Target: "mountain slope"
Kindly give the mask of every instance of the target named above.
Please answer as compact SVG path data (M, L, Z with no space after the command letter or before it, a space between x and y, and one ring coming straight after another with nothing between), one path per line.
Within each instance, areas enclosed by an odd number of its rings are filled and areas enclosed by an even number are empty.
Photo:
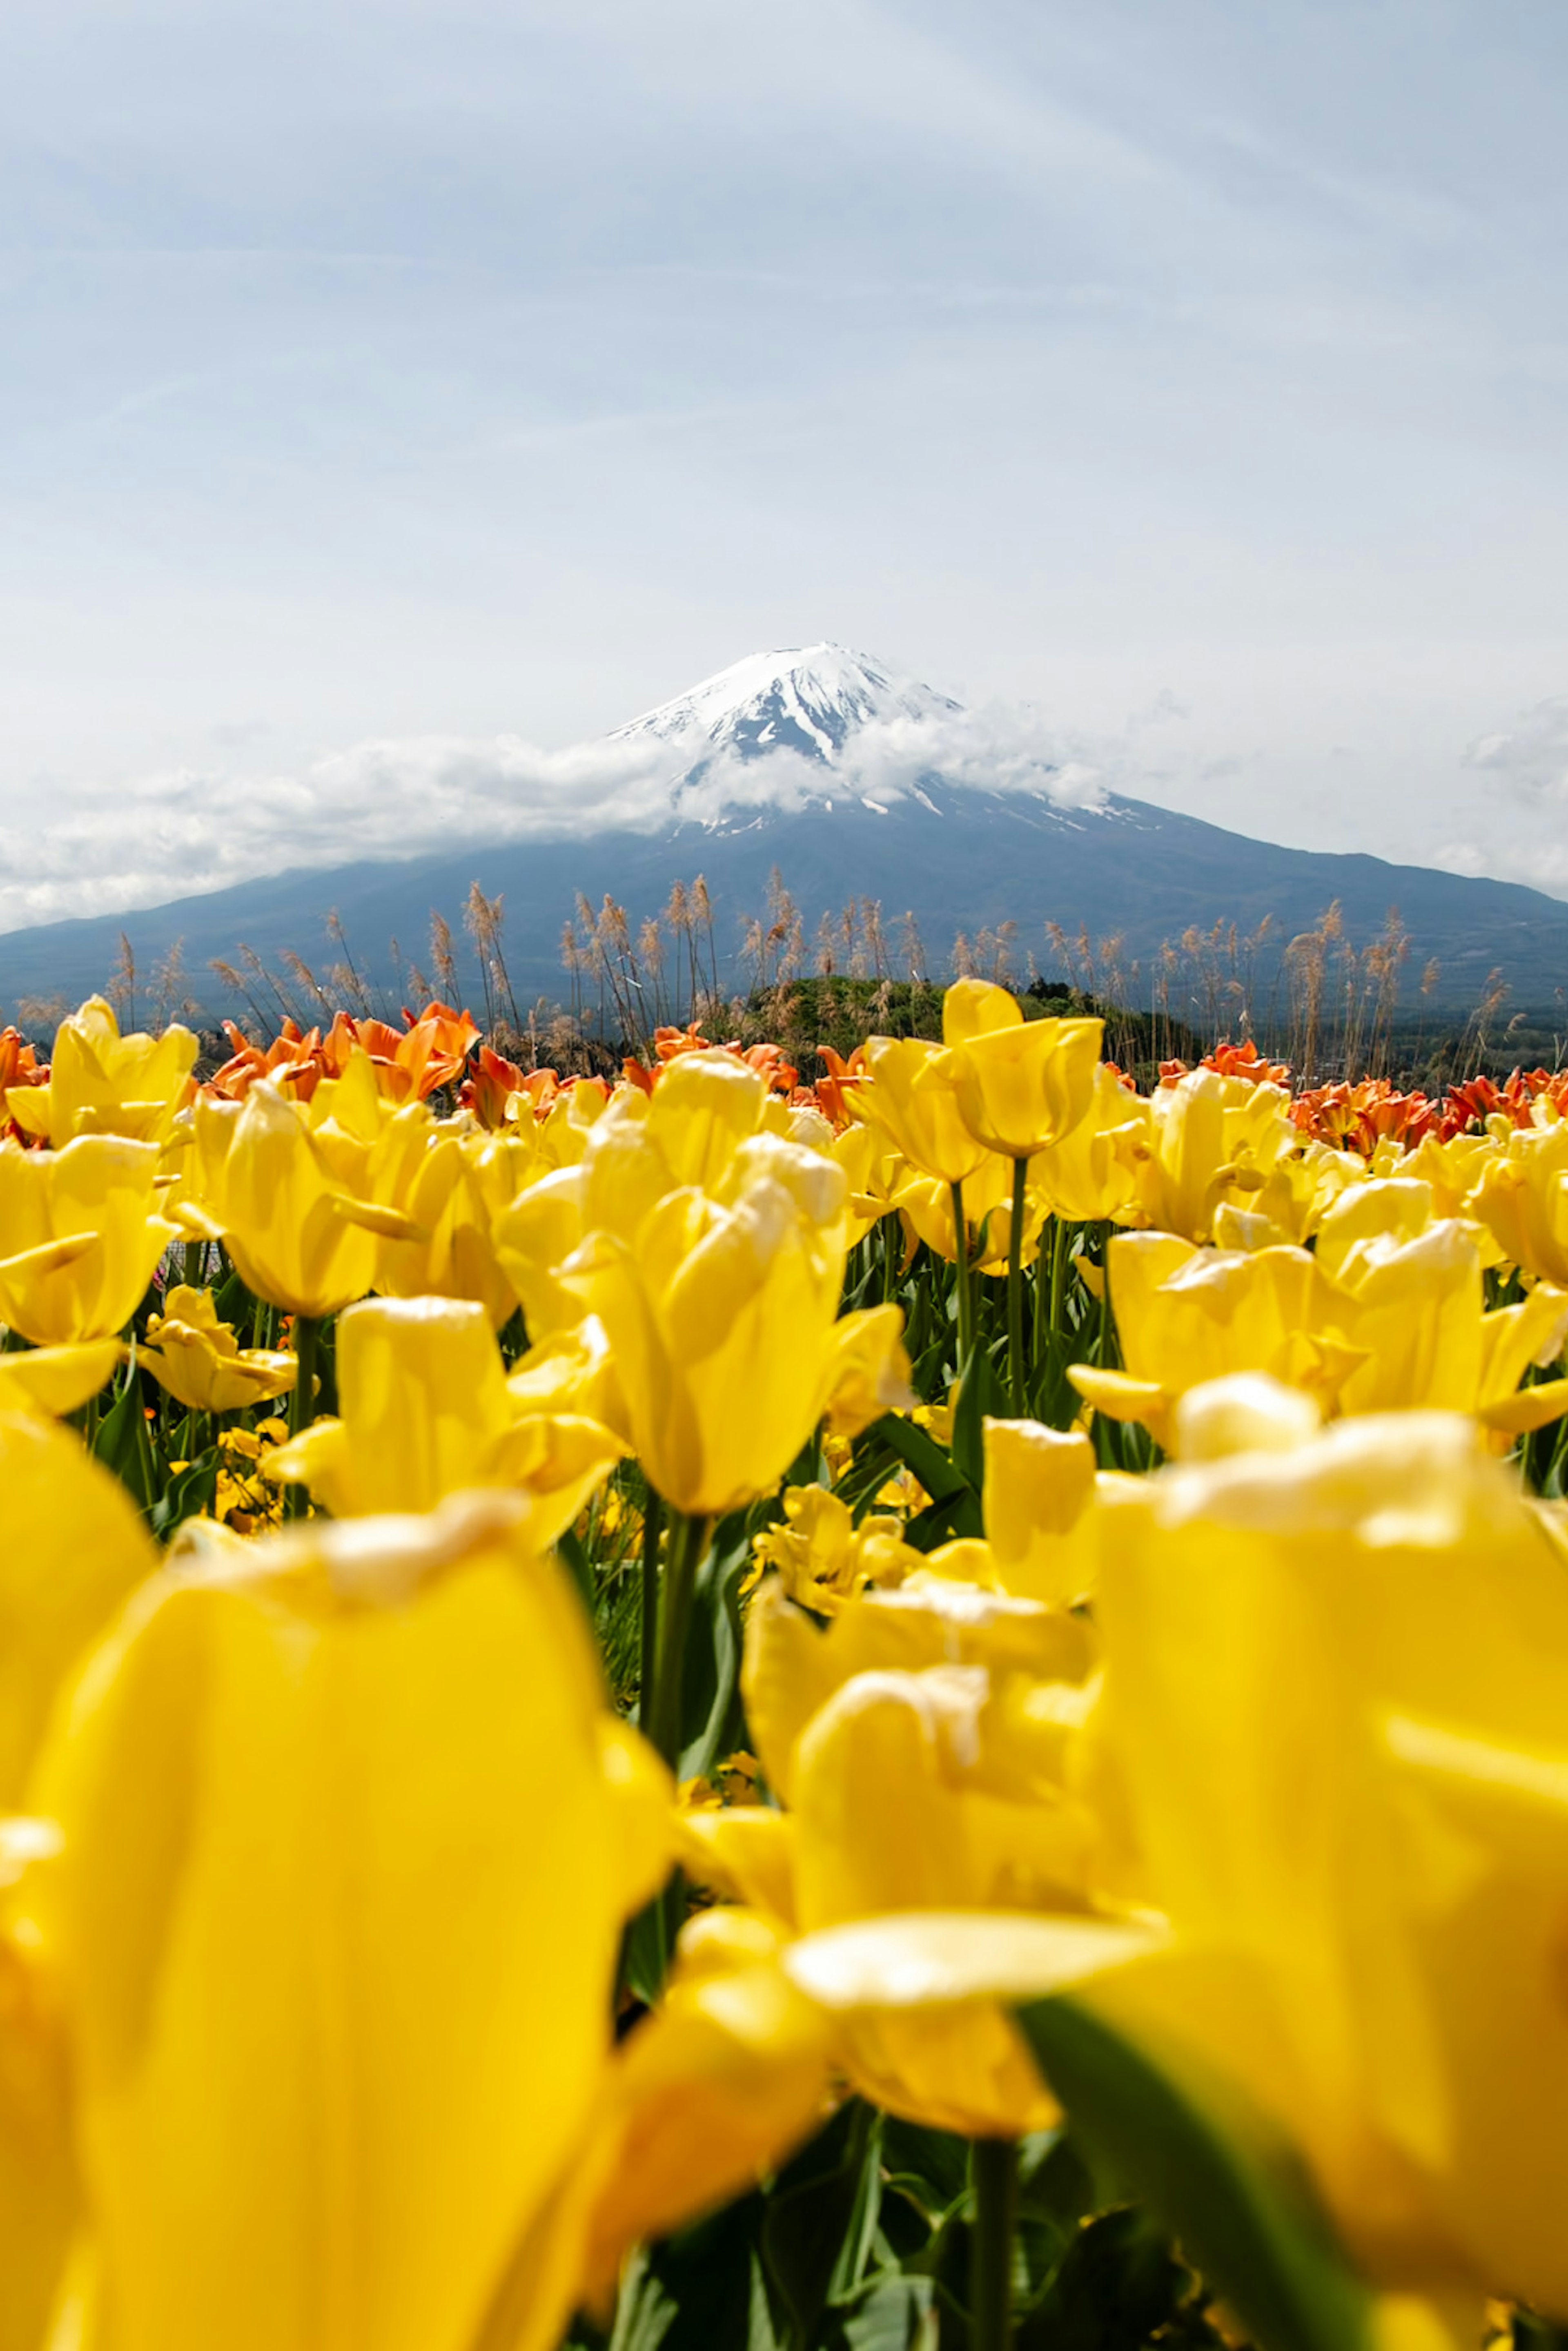
M1349 936L1364 944L1396 905L1412 939L1408 999L1428 956L1442 967L1435 1002L1468 1009L1493 967L1501 967L1517 1005L1547 1009L1568 977L1568 904L1523 887L1348 855L1291 851L1115 795L1094 804L1029 746L1005 752L1009 789L953 778L986 772L957 705L858 655L822 646L744 662L606 738L629 760L667 761L667 819L656 829L483 845L416 859L292 872L128 916L57 923L0 937L0 1003L83 993L105 983L123 929L143 971L181 940L188 976L209 1011L236 1009L207 967L245 943L269 962L289 947L314 964L332 961L324 921L336 909L357 964L382 985L396 985L390 942L426 968L432 910L457 927L470 883L506 899L507 956L518 998L558 1000L566 993L559 942L578 897L614 896L636 924L663 906L674 880L706 876L720 956L735 956L747 914L763 911L771 869L779 868L811 932L852 894L879 899L887 926L912 912L934 972L946 963L956 934L1016 923L1019 950L1054 970L1045 925L1121 936L1121 960L1150 970L1165 942L1224 921L1250 933L1267 914L1281 946L1339 902ZM1270 986L1269 956L1260 958L1260 994Z

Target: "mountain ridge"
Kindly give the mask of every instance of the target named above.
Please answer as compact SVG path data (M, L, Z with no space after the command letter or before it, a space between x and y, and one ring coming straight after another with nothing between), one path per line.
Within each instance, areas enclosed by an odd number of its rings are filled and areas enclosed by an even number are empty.
M84 994L106 982L123 931L144 971L182 940L189 986L206 1014L239 1009L207 968L246 945L269 963L288 948L315 964L334 911L361 973L389 991L401 985L390 942L400 941L404 964L423 965L433 910L456 932L470 883L506 901L507 959L518 999L560 1001L567 990L559 942L580 898L613 897L636 926L701 870L716 904L717 947L735 985L744 917L761 912L775 866L800 905L809 936L852 894L879 901L888 922L913 914L934 972L943 966L955 936L1016 924L1019 951L1051 972L1046 925L1120 937L1123 967L1141 966L1143 996L1164 945L1220 924L1251 935L1267 914L1274 928L1259 959L1259 993L1274 984L1281 950L1338 902L1348 936L1364 946L1396 905L1411 939L1408 998L1428 957L1441 967L1432 1005L1468 1010L1500 966L1520 1008L1557 1005L1568 976L1568 904L1522 885L1395 864L1363 853L1291 850L1097 788L1094 778L1056 764L1027 733L994 756L959 704L866 656L828 644L749 656L604 737L618 757L651 756L666 794L663 824L476 844L404 859L357 859L322 870L303 866L131 914L72 918L0 935L0 1003ZM478 969L464 946L459 978L477 997Z

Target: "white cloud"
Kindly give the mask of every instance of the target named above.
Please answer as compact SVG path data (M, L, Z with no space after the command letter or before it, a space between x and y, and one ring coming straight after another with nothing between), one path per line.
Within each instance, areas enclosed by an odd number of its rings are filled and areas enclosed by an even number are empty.
M1512 728L1482 736L1470 743L1464 755L1465 766L1498 778L1507 789L1529 805L1568 799L1568 695L1545 698L1521 713Z
M1433 855L1432 863L1444 870L1470 878L1486 877L1519 883L1554 896L1568 896L1568 846L1535 840L1511 841L1492 835L1483 842L1465 839L1447 843Z
M1044 791L1068 806L1094 805L1125 747L1053 732L1033 715L998 705L930 720L897 719L865 724L855 735L852 758L829 768L786 750L744 760L728 754L708 760L697 780L680 780L702 746L601 738L548 752L514 735L482 738L427 737L368 740L296 772L239 778L211 766L149 775L113 793L80 799L49 823L0 829L0 931L74 915L131 911L299 866L330 867L366 859L400 859L484 843L566 838L615 830L651 832L674 822L713 823L725 810L800 808L811 796L853 791L894 802L935 771L949 781L1001 790Z

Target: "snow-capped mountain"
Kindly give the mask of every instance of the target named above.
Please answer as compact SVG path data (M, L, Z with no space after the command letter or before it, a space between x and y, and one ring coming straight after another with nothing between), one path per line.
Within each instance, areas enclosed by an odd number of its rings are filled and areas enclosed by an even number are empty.
M1109 812L1092 773L1060 761L1037 723L1022 713L980 713L862 653L823 643L752 654L613 731L604 742L627 757L650 754L658 760L672 821L720 836L766 828L781 814L869 811L881 817L901 802L932 816L1007 814L1038 823L1059 823L1073 809Z
M650 741L669 745L690 768L727 754L749 760L782 749L824 764L835 764L858 730L870 724L927 724L960 715L961 705L920 682L898 675L871 657L826 642L810 646L749 654L687 691L612 731L610 742L635 746Z
M780 872L812 937L824 918L831 935L848 899L878 900L890 925L917 925L933 973L945 967L957 933L1008 932L1019 957L1055 969L1054 934L1115 936L1123 970L1161 968L1166 943L1218 926L1250 936L1267 916L1272 955L1337 901L1348 936L1364 943L1396 904L1411 934L1413 970L1432 956L1442 967L1437 1003L1469 1008L1491 967L1503 967L1517 1005L1545 1006L1568 977L1568 905L1526 888L1350 856L1282 849L1104 790L1022 713L976 711L864 654L821 643L750 656L570 756L544 831L521 838L508 768L498 755L491 779L495 834L457 834L439 852L399 855L397 825L386 824L357 862L325 860L142 911L40 925L0 937L0 1003L81 996L106 982L124 935L145 968L179 946L209 1015L242 1010L210 975L214 957L234 962L241 943L269 963L290 952L317 960L329 915L350 937L360 971L392 990L423 956L434 909L456 925L471 883L506 903L507 963L519 1001L562 998L561 924L574 910L612 897L637 927L701 872L715 911L715 953L725 976L744 986L741 940ZM459 960L458 987L482 1001L479 972ZM600 798L580 797L587 777L598 777Z

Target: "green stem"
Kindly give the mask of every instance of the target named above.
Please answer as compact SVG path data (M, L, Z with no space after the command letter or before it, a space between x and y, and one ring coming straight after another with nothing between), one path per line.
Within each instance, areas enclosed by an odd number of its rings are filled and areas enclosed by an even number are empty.
M656 1674L659 1616L660 1554L664 1516L664 1500L650 1488L647 1491L643 1524L641 1592L642 1610L639 1711L644 1726L651 1720Z
M967 1365L973 1344L973 1302L972 1280L968 1252L968 1234L964 1205L962 1181L955 1181L950 1186L955 1243L955 1260L956 1278L959 1373Z
M295 1385L290 1397L289 1429L291 1437L301 1434L315 1418L315 1373L321 1327L320 1319L296 1313L293 1329L297 1366ZM308 1496L304 1485L295 1482L287 1489L285 1516L291 1519L305 1515Z
M711 1522L706 1516L672 1510L658 1618L658 1644L652 1704L645 1723L646 1735L669 1769L678 1773L681 1747L681 1720L685 1661L697 1571L707 1546Z
M1012 2274L1018 2177L1016 2140L981 2137L971 2144L971 2171L975 2205L971 2234L971 2351L1009 2351L1012 2342Z
M1103 1366L1106 1362L1108 1329L1110 1311L1108 1270L1108 1246L1112 1227L1109 1220L1101 1220L1097 1227L1097 1239L1101 1277L1101 1292L1096 1310L1096 1334L1092 1360Z
M1063 1337L1064 1301L1068 1259L1069 1227L1066 1219L1059 1217L1054 1220L1051 1252L1050 1315L1051 1332L1053 1338Z
M1013 1411L1017 1417L1027 1417L1028 1406L1023 1311L1023 1257L1028 1161L1022 1156L1014 1159L1008 1274L1008 1332L1009 1384Z

